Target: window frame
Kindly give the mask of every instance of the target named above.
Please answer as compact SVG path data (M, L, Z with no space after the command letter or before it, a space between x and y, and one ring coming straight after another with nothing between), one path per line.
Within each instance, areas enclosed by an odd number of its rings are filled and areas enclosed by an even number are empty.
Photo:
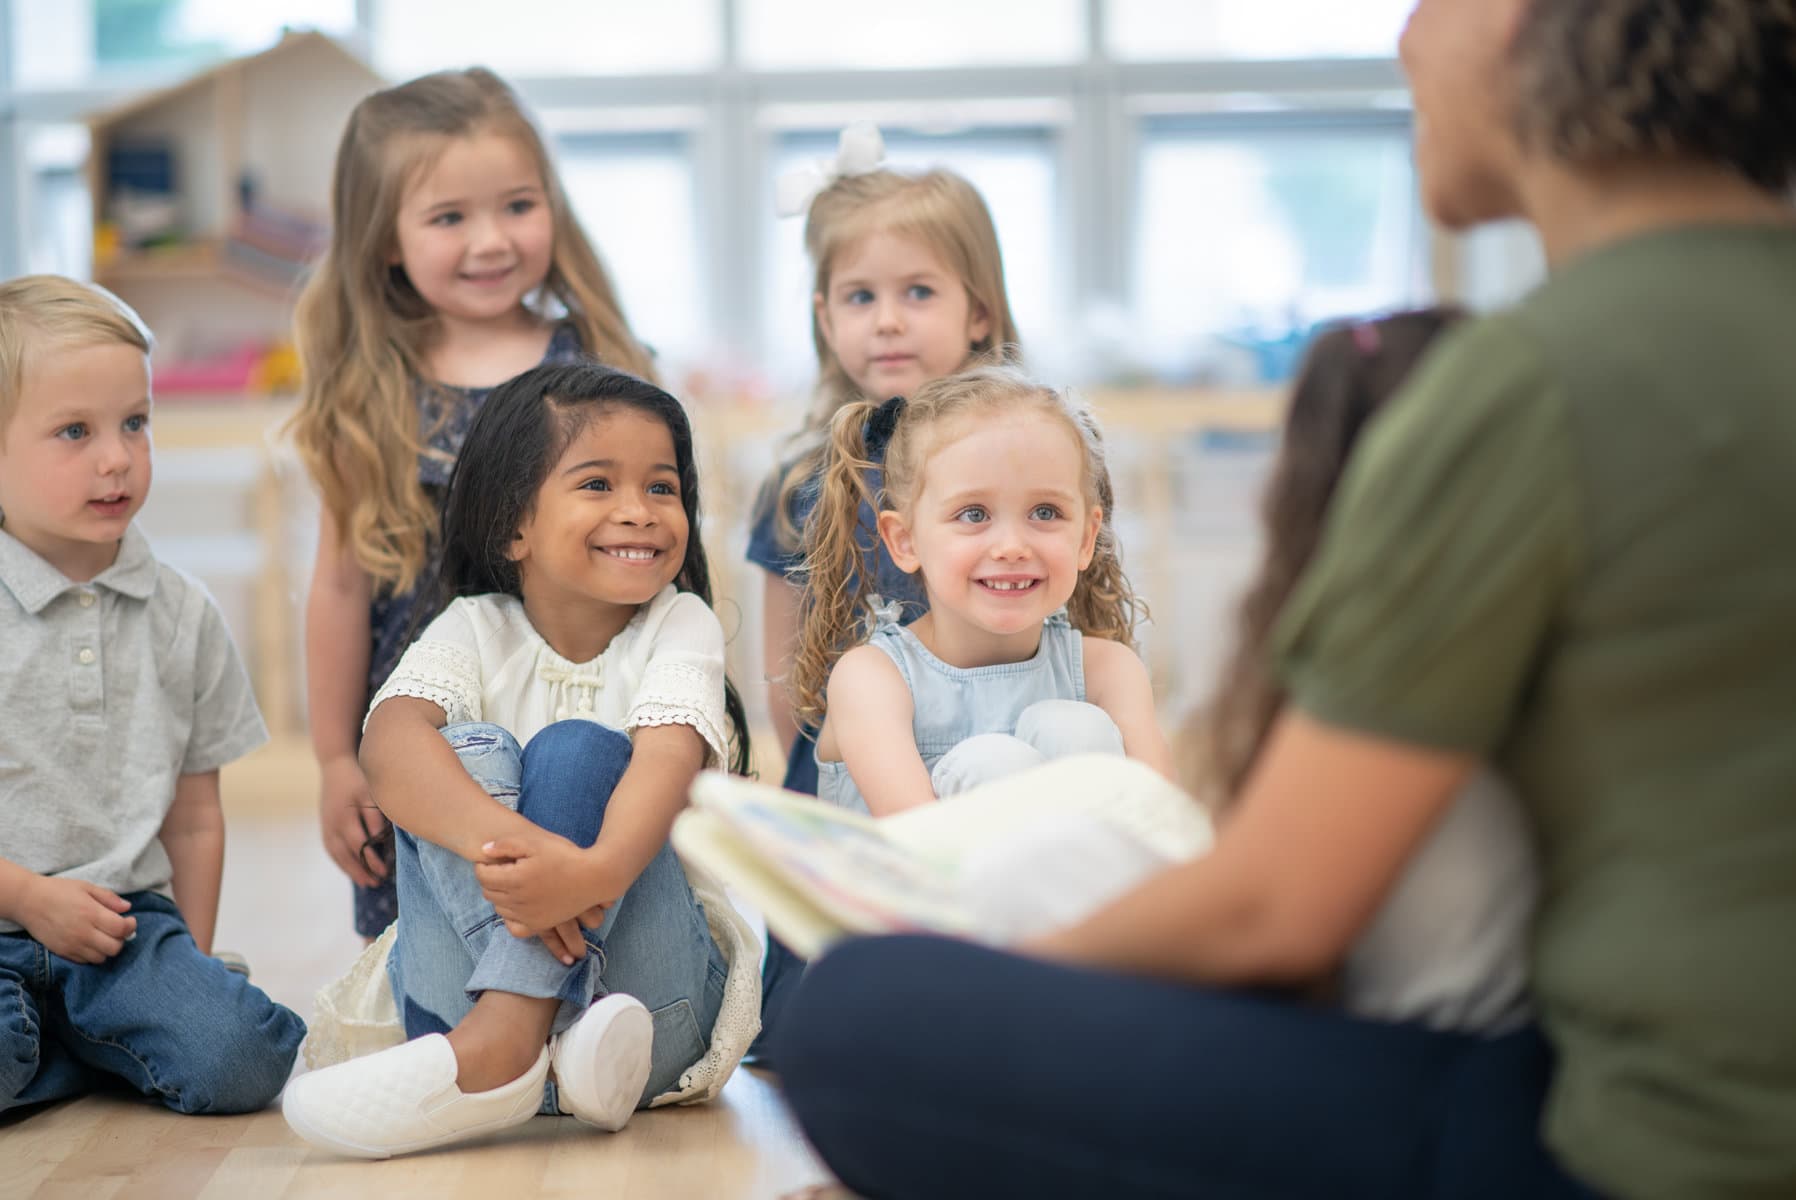
M925 106L938 113L1005 100L1053 101L1069 113L1057 135L1061 245L1070 248L1061 303L1068 313L1129 304L1140 151L1148 124L1172 113L1269 132L1304 126L1323 113L1341 129L1384 126L1393 119L1392 96L1407 104L1405 86L1395 58L1118 62L1106 53L1107 0L1084 0L1086 58L1072 64L877 70L749 70L740 63L740 0L720 0L722 62L712 71L637 76L531 76L512 80L525 100L536 109L604 111L632 128L652 129L656 111L696 113L698 122L666 129L689 139L702 255L700 267L714 352L751 363L768 340L761 309L767 254L762 197L777 143L765 115L782 105L827 105L845 113L857 108ZM77 121L165 79L104 80L81 88L28 90L13 88L13 25L20 0L0 0L0 199L11 199L12 220L0 219L0 276L22 270L29 213L21 125L31 121ZM366 56L382 0L356 0L356 28L345 42ZM1451 286L1458 270L1436 265L1432 275ZM1429 247L1434 260L1454 249L1439 239Z

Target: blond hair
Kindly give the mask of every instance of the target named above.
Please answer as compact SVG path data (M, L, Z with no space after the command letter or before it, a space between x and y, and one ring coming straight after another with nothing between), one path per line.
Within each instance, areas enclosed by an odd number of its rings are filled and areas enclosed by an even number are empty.
M1071 623L1083 633L1133 646L1134 628L1147 612L1122 571L1114 528L1114 497L1101 430L1089 406L1065 392L1041 385L1011 366L984 366L929 382L901 406L884 456L883 485L873 486L875 465L866 446L867 422L878 407L870 401L850 401L837 411L830 426L819 498L804 534L806 584L801 602L801 631L792 676L800 718L814 723L824 715L827 678L837 660L863 632L863 612L872 589L874 549L860 532L860 506L909 514L917 496L928 459L970 419L1035 414L1061 423L1073 434L1083 452L1082 491L1088 505L1102 511L1092 562L1081 574L1067 606Z
M1001 252L993 221L980 193L960 175L940 168L914 174L884 169L837 178L812 200L805 227L805 247L814 267L813 293L826 297L835 265L843 254L873 234L883 232L910 237L929 247L963 284L970 304L989 319L988 336L970 347L962 366L985 362L1014 364L1020 360L1019 337L1007 298ZM792 495L821 469L831 420L844 405L856 400L883 401L889 397L863 397L830 347L814 304L811 332L820 370L810 411L783 455L788 463L758 501L762 513L772 511L781 543L795 548L800 539L791 517Z
M54 346L126 345L147 355L153 346L153 337L139 316L114 294L99 286L56 275L28 275L0 283L0 440L4 437L17 408L29 362L35 353Z
M299 297L295 333L303 369L303 402L291 425L299 452L346 547L385 591L406 592L423 572L439 514L419 483L417 461L424 448L413 384L423 376L423 350L438 325L436 315L392 260L397 248L397 216L405 191L454 139L492 133L512 139L529 153L540 171L552 219L552 261L541 292L564 307L587 352L644 378L655 378L650 356L626 324L612 282L573 213L541 137L511 89L491 71L478 68L428 75L365 97L352 112L339 145L332 182L332 241Z

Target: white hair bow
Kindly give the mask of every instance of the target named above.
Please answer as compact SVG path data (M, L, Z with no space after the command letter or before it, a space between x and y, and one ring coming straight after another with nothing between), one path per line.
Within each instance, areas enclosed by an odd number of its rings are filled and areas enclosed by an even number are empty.
M820 192L841 178L868 173L879 168L884 160L885 146L878 128L872 122L857 121L844 128L839 137L837 152L833 161L817 160L803 165L783 174L777 181L777 211L783 217L803 215Z

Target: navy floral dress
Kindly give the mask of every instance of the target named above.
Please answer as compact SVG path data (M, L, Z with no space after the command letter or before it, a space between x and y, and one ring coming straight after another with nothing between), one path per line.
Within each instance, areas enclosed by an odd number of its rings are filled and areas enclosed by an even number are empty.
M419 477L425 493L440 513L451 472L474 415L494 388L465 388L419 381L415 387L421 430L427 451L419 456ZM433 538L428 561L416 584L406 592L393 594L376 593L370 607L371 653L364 706L373 699L413 638L433 616L439 549ZM380 857L387 867L384 882L373 888L354 887L354 923L357 934L374 938L397 918L397 898L392 876L393 851L390 837L364 851ZM541 365L557 365L575 362L585 356L574 326L563 322L554 329Z

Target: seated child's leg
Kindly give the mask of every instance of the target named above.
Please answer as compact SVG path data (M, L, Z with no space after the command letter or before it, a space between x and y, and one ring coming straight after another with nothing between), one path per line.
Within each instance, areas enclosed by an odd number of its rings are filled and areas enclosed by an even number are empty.
M43 1020L31 983L42 983L49 970L49 954L25 932L0 934L0 1112L80 1095L95 1089L103 1077L74 1058L43 1031Z
M654 1027L651 1068L640 1104L677 1085L680 1075L706 1053L723 998L728 963L711 937L704 912L671 845L665 844L607 916L599 931L606 951L600 990L605 993L620 992L637 998L650 1010Z
M173 902L152 892L128 893L137 933L112 960L91 967L51 956L49 985L62 999L44 1030L86 1066L123 1079L131 1086L178 1112L222 1114L258 1111L274 1099L288 1078L305 1028L300 1018L217 960L200 952Z
M1016 733L1017 738L1036 748L1047 759L1090 753L1125 754L1124 743L1120 730L1108 713L1094 704L1068 700L1054 699L1039 701L1026 708L1019 718Z
M664 845L596 930L586 930L589 943L602 949L604 967L597 993L619 992L635 997L651 1011L654 1025L652 1065L642 1102L675 1085L680 1074L705 1053L721 1001L726 964L710 936L705 918L672 847ZM585 847L597 840L610 796L628 765L632 746L626 735L595 723L575 720L557 723L539 733L524 753L523 815Z
M553 1028L560 1030L577 1018L590 1002L596 982L596 958L590 954L568 968L537 938L512 937L481 891L471 863L451 851L402 832L397 870L400 888L400 925L393 956L399 960L391 972L402 1014L429 1032L431 1014L447 1027L458 1026L480 993L493 990L524 997L562 1000ZM447 727L443 731L468 771L497 800L516 811L526 775L525 758L509 733L498 726L472 723ZM458 946L446 945L445 930L453 932Z
M937 762L931 773L931 782L938 798L947 798L978 786L1038 766L1046 760L1042 751L1018 737L997 733L976 735L956 745Z

